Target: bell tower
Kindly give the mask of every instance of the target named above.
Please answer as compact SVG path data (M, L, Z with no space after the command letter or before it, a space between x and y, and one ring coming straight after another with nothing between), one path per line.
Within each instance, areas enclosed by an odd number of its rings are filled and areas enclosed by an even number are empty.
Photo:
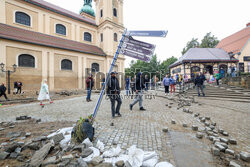
M115 52L120 39L124 30L123 23L123 0L95 0L96 6L96 23L98 26L98 32L97 41L99 41L99 45L108 56L113 56Z

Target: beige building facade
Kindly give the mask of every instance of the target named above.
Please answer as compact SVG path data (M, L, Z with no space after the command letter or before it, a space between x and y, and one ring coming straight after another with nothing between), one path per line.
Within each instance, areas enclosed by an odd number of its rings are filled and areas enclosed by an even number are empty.
M4 68L12 70L12 65L16 63L17 67L16 72L11 74L10 81L12 90L14 81L22 81L24 90L39 90L42 80L47 78L50 90L81 89L85 88L85 80L89 72L85 70L88 68L95 74L99 72L107 73L109 69L118 44L124 30L123 23L123 0L95 0L96 4L96 16L85 13L76 14L42 0L0 0L0 62L5 64ZM124 56L119 55L115 70L118 72L124 72ZM0 71L0 82L7 82L7 74Z

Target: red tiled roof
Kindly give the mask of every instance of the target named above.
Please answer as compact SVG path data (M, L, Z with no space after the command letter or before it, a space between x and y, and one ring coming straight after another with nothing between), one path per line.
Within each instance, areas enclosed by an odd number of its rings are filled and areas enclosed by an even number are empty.
M217 48L221 48L225 50L225 51L229 53L229 52L236 53L240 52L241 50L244 46L250 37L250 28L249 26L245 28L221 40L217 46L215 47Z
M98 55L102 56L106 56L102 49L96 46L92 45L90 45L75 41L52 36L36 32L30 31L15 27L0 23L0 38L5 39L17 41L34 44L44 46L56 48L73 51L90 54Z
M50 3L43 0L22 0L24 1L32 4L46 9L59 14L69 17L73 19L75 19L79 21L85 22L89 24L91 24L95 26L97 26L95 21L80 15L65 9Z

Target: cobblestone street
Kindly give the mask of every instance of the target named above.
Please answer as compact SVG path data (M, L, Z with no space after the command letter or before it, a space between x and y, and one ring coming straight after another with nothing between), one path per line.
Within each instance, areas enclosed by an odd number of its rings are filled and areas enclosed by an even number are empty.
M166 160L177 166L183 166L180 158L187 162L195 160L194 164L200 162L194 158L189 160L181 154L182 150L178 150L179 148L175 148L179 141L190 140L191 144L197 143L197 155L204 153L204 155L200 155L201 159L207 161L205 166L219 166L214 158L210 154L210 144L209 140L205 138L201 139L197 139L194 132L191 128L192 125L198 125L201 130L204 126L194 114L189 114L182 111L182 108L177 111L177 102L158 96L153 96L156 98L148 99L144 99L144 107L148 110L140 112L138 104L133 107L133 111L129 111L129 103L133 100L129 99L123 99L121 110L122 117L118 117L114 119L111 118L110 101L104 98L96 119L96 137L104 143L106 148L111 147L115 142L124 149L132 145L136 145L146 151L157 151L161 160ZM195 113L199 113L204 117L210 117L212 121L217 123L217 127L221 128L228 132L230 138L234 138L238 141L237 145L230 147L236 151L250 151L250 116L249 103L230 102L222 101L208 100L205 98L196 99L197 103L192 103L189 109ZM27 115L37 119L41 118L42 122L69 121L75 122L80 117L85 117L93 112L98 96L96 93L92 98L93 102L87 103L84 97L75 97L71 99L61 100L56 101L51 105L47 105L42 109L38 103L33 103L6 107L2 107L0 111L0 121L15 121L16 116ZM169 132L165 134L161 129L168 126ZM170 123L173 118L177 124ZM183 123L187 124L186 128L183 127ZM158 95L163 95L160 91ZM113 122L114 126L109 125ZM185 151L186 148L181 148Z

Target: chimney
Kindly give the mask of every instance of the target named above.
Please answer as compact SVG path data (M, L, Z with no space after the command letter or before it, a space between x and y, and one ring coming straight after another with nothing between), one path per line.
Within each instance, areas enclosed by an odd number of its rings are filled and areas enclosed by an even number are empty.
M246 27L250 27L250 22L246 24Z

